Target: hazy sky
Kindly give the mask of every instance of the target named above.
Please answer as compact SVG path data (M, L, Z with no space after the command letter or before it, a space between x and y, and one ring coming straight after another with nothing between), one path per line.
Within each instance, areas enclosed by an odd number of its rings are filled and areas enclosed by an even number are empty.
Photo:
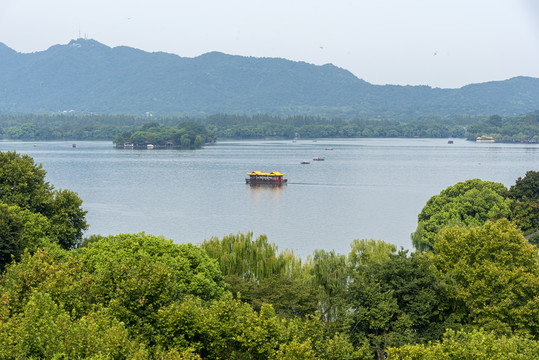
M472 83L506 79L521 75L539 77L539 0L263 0L13 0L0 0L0 41L19 52L42 51L55 44L64 44L80 36L94 39L111 47L125 45L148 51L163 51L186 57L194 57L210 51L220 51L228 54L259 57L278 57L320 65L330 63L350 71L358 77L374 84L427 85L434 87L453 88Z

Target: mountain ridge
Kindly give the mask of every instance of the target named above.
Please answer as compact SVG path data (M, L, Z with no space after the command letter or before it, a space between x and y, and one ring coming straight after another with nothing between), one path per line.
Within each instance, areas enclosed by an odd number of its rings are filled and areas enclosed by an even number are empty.
M457 89L432 88L428 86L374 85L333 64L318 65L278 58L261 58L232 55L214 51L191 58L163 52L149 52L126 46L110 47L92 39L75 39L64 45L54 45L43 51L31 53L19 53L0 42L0 113L52 113L72 110L83 113L182 115L209 115L217 113L294 115L301 114L348 117L408 117L500 114L505 115L521 114L539 109L539 79L521 76L506 80L467 85Z

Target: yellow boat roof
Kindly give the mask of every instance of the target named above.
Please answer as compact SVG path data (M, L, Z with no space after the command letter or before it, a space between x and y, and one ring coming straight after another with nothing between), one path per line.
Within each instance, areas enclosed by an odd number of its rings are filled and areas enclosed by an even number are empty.
M270 173L265 173L258 170L256 170L254 171L246 174L250 176L256 175L259 176L284 176L285 174L277 171L273 171Z

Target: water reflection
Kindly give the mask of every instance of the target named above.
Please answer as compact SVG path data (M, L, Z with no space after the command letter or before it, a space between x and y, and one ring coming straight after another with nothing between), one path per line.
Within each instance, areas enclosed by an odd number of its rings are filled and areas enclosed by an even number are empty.
M277 191L283 191L283 188L286 187L286 184L273 184L261 183L257 184L252 183L245 185L252 191L258 192L261 191L272 191L270 190Z

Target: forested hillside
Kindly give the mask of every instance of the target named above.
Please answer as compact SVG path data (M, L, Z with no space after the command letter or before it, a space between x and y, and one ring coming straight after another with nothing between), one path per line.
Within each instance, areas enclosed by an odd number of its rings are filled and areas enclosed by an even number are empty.
M194 58L187 58L165 53L150 53L127 47L111 48L94 40L76 39L65 45L55 45L45 51L26 54L18 53L0 43L0 113L51 113L64 112L143 115L150 113L156 115L193 115L204 116L219 113L239 114L308 115L351 118L355 117L405 119L427 116L472 115L518 115L539 109L539 79L525 77L465 86L459 89L442 89L423 86L372 85L358 78L348 71L329 64L321 66L275 58L260 58L236 56L213 52Z

